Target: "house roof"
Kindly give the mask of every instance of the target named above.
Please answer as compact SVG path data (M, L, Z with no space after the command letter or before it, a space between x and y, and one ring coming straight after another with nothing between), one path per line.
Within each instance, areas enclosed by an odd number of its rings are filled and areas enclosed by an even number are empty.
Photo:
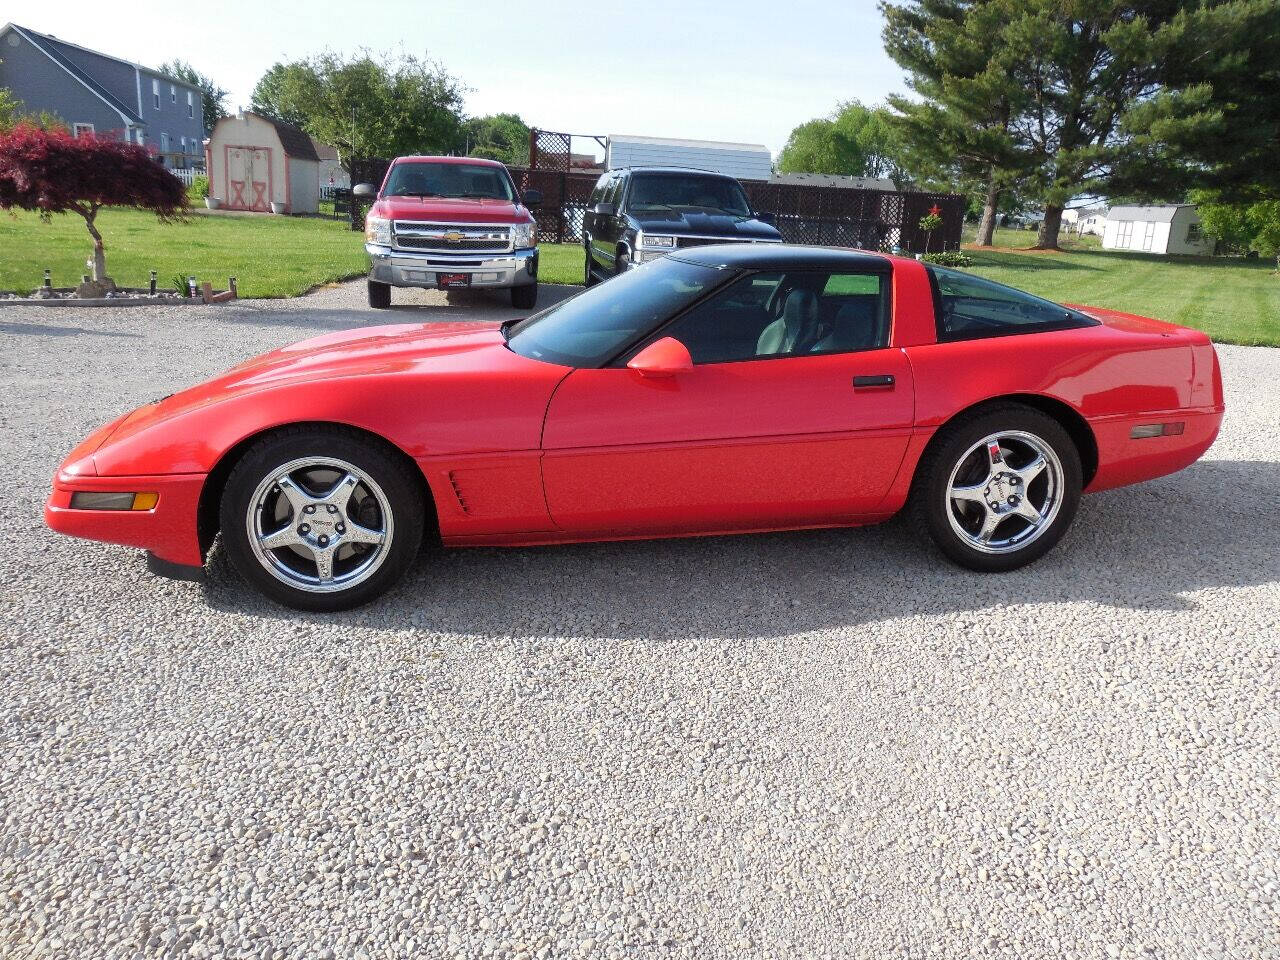
M1169 205L1139 206L1114 206L1106 215L1107 219L1115 221L1165 222L1171 222L1178 211L1184 208L1194 208L1194 204L1173 204Z
M340 158L336 147L318 140L313 137L309 137L318 159L322 161L339 161Z
M892 180L880 178L871 178L809 173L781 173L772 175L769 180L770 184L832 187L850 189L859 189L885 191L896 191L897 187Z
M760 152L768 154L768 148L761 144L755 144L652 137L629 135L609 135L607 139L611 143L631 143L694 147L704 149L713 149Z
M96 96L118 113L129 123L139 124L143 122L137 111L113 95L88 73L68 58L58 47L63 42L54 37L47 36L9 22L0 31L0 35L12 29L56 63L64 70Z
M156 68L118 57L108 53L71 42L53 35L46 35L12 23L7 25L18 29L29 37L38 37L46 41L62 46L87 52L120 63L138 70L142 70L165 80L198 92L199 88L187 81L181 79ZM0 28L1 33L5 28Z

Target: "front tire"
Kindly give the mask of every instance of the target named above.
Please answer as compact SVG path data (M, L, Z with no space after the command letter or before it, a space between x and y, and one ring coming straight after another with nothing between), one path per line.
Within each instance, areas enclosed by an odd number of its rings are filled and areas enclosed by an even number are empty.
M526 310L534 308L537 302L538 292L538 287L536 283L511 288L511 299L514 309Z
M1005 572L1029 564L1047 553L1065 534L1077 511L1082 485L1082 469L1077 447L1060 423L1040 411L1013 402L982 410L953 424L930 445L916 473L908 506L915 526L930 537L945 555L961 566L984 572Z
M232 564L257 590L284 606L315 612L341 611L370 601L391 587L409 569L421 544L426 513L421 484L408 464L379 442L342 428L298 427L278 431L253 445L230 473L220 505L222 538Z
M367 284L368 300L369 306L375 309L385 309L391 306L391 288L390 284L369 280Z

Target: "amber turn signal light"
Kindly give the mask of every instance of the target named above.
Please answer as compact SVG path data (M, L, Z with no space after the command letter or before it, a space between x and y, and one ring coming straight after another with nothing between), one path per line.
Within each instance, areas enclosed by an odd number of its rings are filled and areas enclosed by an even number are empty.
M154 508L158 501L158 494L153 492L133 493L129 492L79 491L72 494L70 505L72 509L148 511Z

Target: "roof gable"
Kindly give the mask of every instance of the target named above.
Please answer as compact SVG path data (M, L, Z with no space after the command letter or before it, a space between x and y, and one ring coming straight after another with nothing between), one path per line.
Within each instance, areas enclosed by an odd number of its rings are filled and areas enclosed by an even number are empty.
M141 118L137 112L112 94L88 73L65 56L52 41L57 40L12 24L7 24L5 28L0 29L0 35L12 29L57 64L68 74L114 110L128 123L142 123Z
M310 137L300 128L284 122L276 120L261 114L247 111L239 115L232 115L218 119L210 138L218 136L219 131L224 125L236 122L245 117L251 117L274 128L286 156L293 158L319 162L319 157Z
M1194 209L1194 205L1188 204L1173 204L1169 205L1139 206L1135 205L1118 205L1112 208L1107 214L1107 219L1115 221L1160 222L1171 222L1179 210L1186 208Z

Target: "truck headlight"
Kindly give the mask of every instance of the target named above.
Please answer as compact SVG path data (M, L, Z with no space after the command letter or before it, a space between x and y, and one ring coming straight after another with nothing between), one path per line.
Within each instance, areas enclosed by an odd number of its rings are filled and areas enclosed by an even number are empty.
M365 234L367 242L387 246L392 245L392 227L391 220L387 218L367 216L365 220Z
M536 237L537 227L536 221L512 225L512 242L514 250L535 247L538 239Z
M659 235L641 234L641 246L648 248L661 248L670 249L675 247L675 237L668 235Z

